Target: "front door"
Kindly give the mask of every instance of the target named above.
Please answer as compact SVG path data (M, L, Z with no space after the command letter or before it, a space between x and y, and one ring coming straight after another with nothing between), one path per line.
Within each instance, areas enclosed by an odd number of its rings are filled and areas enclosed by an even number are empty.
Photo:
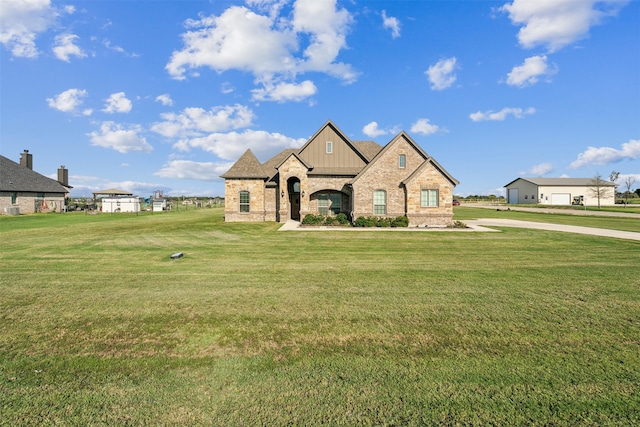
M291 196L291 219L299 221L300 219L300 194L298 193L292 193Z

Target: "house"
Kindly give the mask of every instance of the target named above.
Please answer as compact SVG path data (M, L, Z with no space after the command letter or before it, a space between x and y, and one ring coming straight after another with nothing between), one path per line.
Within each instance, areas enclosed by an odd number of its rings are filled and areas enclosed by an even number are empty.
M583 205L587 206L614 205L615 201L616 184L612 182L590 178L518 178L505 185L507 192L507 202L511 204L537 204L560 205Z
M423 151L409 135L402 131L383 147L372 141L351 141L333 122L327 121L300 149L287 149L261 164L251 150L247 150L222 177L225 181L225 221L274 221L301 220L306 214L334 215L345 213L353 220L361 216L395 217L407 216L410 226L447 226L452 223L453 211L452 204L454 188L459 182L429 155Z
M0 211L6 214L12 214L42 212L61 212L65 206L65 201L69 196L69 191L72 187L68 185L68 170L62 165L58 171L58 181L52 179L33 171L33 156L26 149L21 155L20 164L0 155Z

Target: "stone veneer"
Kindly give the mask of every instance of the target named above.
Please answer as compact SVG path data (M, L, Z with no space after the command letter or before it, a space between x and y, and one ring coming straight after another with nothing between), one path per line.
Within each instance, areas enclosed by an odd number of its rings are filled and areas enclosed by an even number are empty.
M263 179L237 179L231 180L227 179L225 182L225 222L241 222L266 221L265 198L265 184ZM241 191L250 191L250 212L240 212L239 207L240 203L239 199Z

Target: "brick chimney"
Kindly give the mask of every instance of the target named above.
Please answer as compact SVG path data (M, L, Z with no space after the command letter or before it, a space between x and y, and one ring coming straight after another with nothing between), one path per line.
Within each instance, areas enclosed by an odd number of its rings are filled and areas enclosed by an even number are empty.
M33 170L33 167L32 154L29 154L28 150L26 148L23 153L21 153L20 165L26 167L31 170Z
M59 182L63 185L68 187L68 170L64 168L66 167L62 164L58 170L58 182Z

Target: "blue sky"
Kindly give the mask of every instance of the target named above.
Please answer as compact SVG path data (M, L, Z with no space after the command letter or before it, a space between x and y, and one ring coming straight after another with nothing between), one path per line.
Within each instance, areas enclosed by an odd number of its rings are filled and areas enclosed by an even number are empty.
M353 140L372 140L384 145L403 129L460 182L455 194L503 194L503 186L518 177L608 177L612 170L621 172L619 183L632 176L640 186L640 1L535 0L493 1L342 1L320 0L179 1L93 1L3 0L0 9L0 154L17 161L25 148L33 154L34 170L54 178L59 165L67 166L73 196L89 196L93 191L116 187L145 197L160 189L167 195L224 196L224 182L219 178L248 147L263 161L285 148L299 147L329 119Z

